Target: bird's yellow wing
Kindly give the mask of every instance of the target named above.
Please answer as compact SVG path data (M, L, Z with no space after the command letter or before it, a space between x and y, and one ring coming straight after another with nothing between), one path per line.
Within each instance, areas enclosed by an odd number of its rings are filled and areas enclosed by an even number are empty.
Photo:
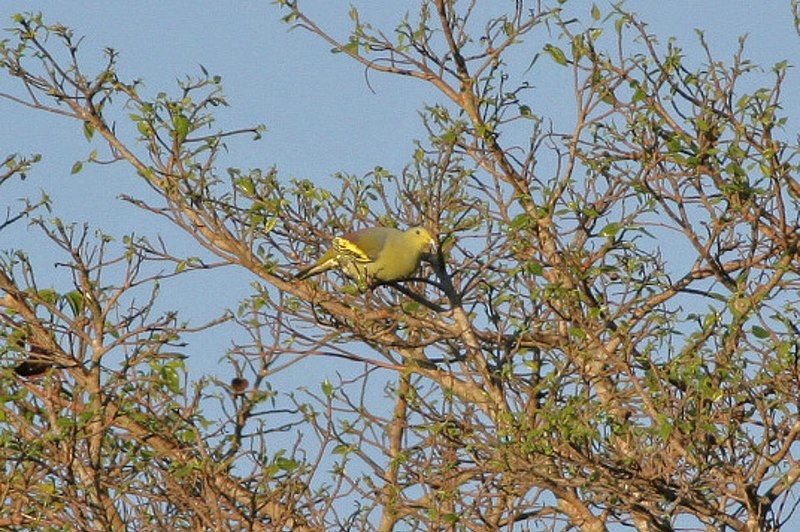
M338 237L333 239L332 246L335 251L336 256L342 257L346 257L350 260L363 263L372 261L373 259L368 253L353 241L345 237Z

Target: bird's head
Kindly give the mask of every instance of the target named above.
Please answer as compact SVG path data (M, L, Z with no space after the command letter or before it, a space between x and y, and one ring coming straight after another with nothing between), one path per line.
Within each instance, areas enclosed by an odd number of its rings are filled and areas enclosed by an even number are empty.
M436 245L436 241L429 231L423 227L411 227L405 232L411 236L414 242L418 244L421 249Z

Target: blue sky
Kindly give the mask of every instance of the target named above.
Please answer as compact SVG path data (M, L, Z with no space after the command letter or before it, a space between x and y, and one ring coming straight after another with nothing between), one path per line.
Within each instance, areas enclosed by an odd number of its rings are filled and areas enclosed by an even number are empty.
M399 172L413 151L412 140L424 135L417 112L423 102L441 101L436 93L419 81L370 73L371 90L366 86L364 68L340 54L331 54L329 46L303 29L289 32L277 7L266 1L223 4L209 1L163 2L150 0L133 3L97 1L67 2L3 2L0 17L9 27L11 14L20 11L42 11L48 21L65 24L86 37L83 46L86 61L98 61L105 45L119 50L122 76L143 78L148 93L174 90L176 78L199 72L199 65L222 76L230 107L218 111L219 126L232 129L263 122L269 129L262 142L245 140L231 143L231 152L220 164L242 167L277 167L284 178L295 177L323 181L336 171L363 174L378 165ZM2 152L42 153L44 160L32 171L29 179L6 190L5 201L45 189L55 200L55 214L66 220L87 221L119 237L134 229L141 234L161 234L170 242L193 249L189 239L170 227L120 202L116 197L139 186L130 169L123 165L96 167L88 166L78 175L69 175L73 163L91 151L77 123L0 101L0 147ZM779 60L800 56L788 3L771 3L771 8L754 9L752 2L732 1L707 1L629 2L626 7L638 11L663 42L674 35L689 57L699 53L694 28L703 27L712 48L723 59L732 55L740 35L749 34L749 56L768 67ZM530 72L535 88L530 97L533 111L558 121L574 115L574 108L564 87L565 72L543 57ZM192 278L177 287L191 317L209 299L221 308L235 306L238 298L247 292L248 275L228 269L221 280L204 281L202 300L197 302ZM305 1L305 9L334 35L345 36L350 26L346 2ZM364 19L389 29L415 1L356 1ZM0 248L37 245L23 234L9 233L0 236ZM550 36L542 33L531 37L516 53L533 56ZM800 91L785 91L785 100L791 109L800 109ZM585 6L587 21L590 2L572 3L578 12ZM0 91L7 88L8 80L0 78ZM598 3L604 12L610 5Z
M134 2L85 1L77 2L3 2L0 6L0 27L9 27L11 14L22 11L42 11L47 21L63 23L86 37L83 46L88 61L96 61L105 45L119 50L122 75L144 78L146 91L174 90L176 78L199 72L199 65L222 76L230 107L219 111L220 126L236 128L264 122L269 130L261 142L234 142L223 164L241 167L277 167L284 178L292 176L323 181L335 171L362 174L379 165L398 172L414 152L412 141L424 135L417 113L423 102L439 101L438 95L418 81L370 74L373 92L366 86L363 68L344 56L331 54L329 46L304 30L288 32L277 8L267 1L214 2L210 1L168 2L147 0ZM54 199L54 213L66 220L87 221L118 237L134 230L151 235L160 234L180 248L193 249L189 240L173 228L116 200L117 195L138 187L132 171L124 165L85 168L79 175L69 175L73 163L91 151L77 122L29 110L0 99L0 153L42 153L44 160L31 171L28 179L4 188L3 208L13 204L21 195L35 196L44 188ZM690 57L698 51L694 28L703 28L719 59L731 57L740 35L749 34L748 56L768 69L774 62L799 58L800 39L793 29L789 2L672 0L659 2L644 0L626 4L649 22L651 30L664 39L674 35ZM202 280L202 291L191 278L165 286L165 295L176 294L168 306L183 309L188 317L208 317L201 308L211 300L216 310L237 305L253 278L230 268ZM534 112L557 117L570 115L569 100L561 99L563 79L552 64L540 59L535 68ZM35 233L20 229L0 234L0 249L26 248L41 265L40 280L57 279L52 252ZM349 2L304 1L305 8L335 35L347 35ZM391 0L351 2L362 9L364 18L390 29L415 2ZM195 374L217 372L219 356L230 340L216 335L194 352L188 363ZM334 374L345 362L316 363L311 380ZM800 91L785 91L786 114L800 116ZM797 70L791 70L788 86L798 85ZM0 77L0 91L8 90L8 80ZM289 379L275 384L279 388L293 384ZM532 38L529 54L539 52ZM605 12L609 3L596 2ZM796 129L797 121L790 121L788 129ZM587 15L591 2L584 2Z
M83 46L88 60L99 59L102 47L110 46L120 51L122 74L143 78L148 91L172 90L176 78L199 71L199 64L222 76L231 107L218 113L221 126L237 127L264 122L269 130L262 143L238 143L226 163L237 166L278 167L282 175L320 180L336 171L364 173L378 164L397 171L414 151L410 141L423 135L417 111L423 101L432 102L439 97L421 82L375 74L369 75L375 94L366 86L363 68L344 56L331 54L328 45L301 29L290 32L280 20L279 10L269 2L234 2L222 9L219 2L200 1L190 2L7 2L0 6L0 20L10 26L10 15L19 11L43 11L47 20L60 22L87 36ZM76 123L21 108L1 101L2 123L0 142L4 152L41 152L45 158L24 188L28 191L40 185L54 195L60 216L112 224L121 206L111 199L133 181L126 167L89 168L77 177L69 177L71 164L89 151ZM689 52L697 50L693 28L703 27L713 48L724 58L732 52L739 36L748 32L750 57L768 66L781 59L798 57L798 38L793 30L788 2L770 2L771 8L754 9L752 2L672 0L668 2L628 2L627 7L641 13L655 33L664 37L674 35ZM540 60L535 71L535 110L555 117L569 110L569 101L558 100L561 89L558 69ZM306 9L335 35L345 35L349 25L346 2L306 1ZM414 1L352 2L360 7L365 17L389 28ZM787 99L797 107L798 97L786 92ZM539 51L531 41L531 55Z

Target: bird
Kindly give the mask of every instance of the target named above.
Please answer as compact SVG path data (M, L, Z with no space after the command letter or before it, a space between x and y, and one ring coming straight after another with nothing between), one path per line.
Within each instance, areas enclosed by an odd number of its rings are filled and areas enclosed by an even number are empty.
M411 227L405 231L387 227L368 227L333 239L331 247L313 264L299 271L295 276L299 281L337 267L346 275L362 284L368 279L388 282L406 279L414 273L419 266L424 250L430 246L435 246L436 242L430 232L424 227Z
M31 344L28 345L28 358L14 367L15 373L20 376L31 379L35 379L42 376L53 366L52 357L47 350Z

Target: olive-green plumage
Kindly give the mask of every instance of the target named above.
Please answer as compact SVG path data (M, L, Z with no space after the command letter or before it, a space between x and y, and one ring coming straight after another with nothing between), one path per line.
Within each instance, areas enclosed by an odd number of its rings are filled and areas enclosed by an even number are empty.
M429 246L435 244L435 240L424 227L412 227L405 231L383 227L372 227L353 232L333 240L331 247L316 263L298 272L295 277L299 279L304 279L337 267L347 276L362 282L366 279L376 279L382 281L394 281L408 278L417 270L424 250Z

